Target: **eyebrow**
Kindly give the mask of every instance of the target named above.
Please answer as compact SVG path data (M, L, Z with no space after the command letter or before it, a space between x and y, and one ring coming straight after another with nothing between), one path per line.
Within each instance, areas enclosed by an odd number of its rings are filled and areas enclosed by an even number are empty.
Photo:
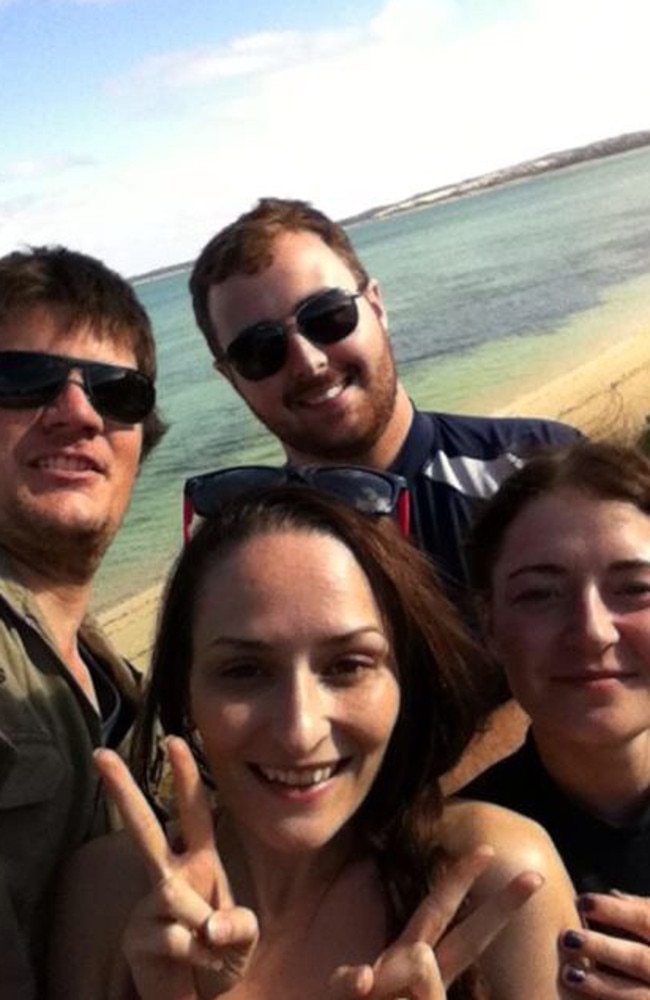
M318 290L307 295L298 301L293 308L291 312L275 319L262 319L248 324L241 328L234 339L239 336L244 332L254 329L260 326L265 326L269 324L284 324L294 317L301 308L310 301L339 287L340 286L328 286L326 285Z
M512 580L524 574L531 573L545 574L555 576L559 576L567 574L569 570L563 567L553 563L541 563L527 565L520 567L508 574L507 579ZM607 571L622 571L638 569L650 570L650 561L645 559L637 558L631 558L614 561L607 566Z
M261 640L226 635L216 637L209 646L234 646L255 651L263 651L274 647L274 643ZM388 636L376 626L363 626L357 629L323 639L321 644L327 646L342 645L351 640L369 634L375 634L388 642Z
M639 569L650 569L650 561L645 559L637 558L633 558L629 559L616 561L610 564L609 569L616 570Z
M567 571L556 564L550 563L540 563L536 564L525 565L514 570L507 575L507 579L511 580L527 573L543 573L557 576L565 574Z

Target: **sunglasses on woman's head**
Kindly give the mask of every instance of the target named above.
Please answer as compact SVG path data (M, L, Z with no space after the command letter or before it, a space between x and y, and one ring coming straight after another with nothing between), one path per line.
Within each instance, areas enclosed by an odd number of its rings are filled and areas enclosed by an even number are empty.
M227 360L239 375L250 381L259 381L278 373L286 362L288 351L288 339L291 334L285 321L262 321L242 330L226 349L225 354ZM335 288L320 292L309 297L298 307L293 315L298 332L312 343L323 345L336 343L351 334L357 326L359 319L357 300L365 292L365 286L355 292Z
M0 409L25 409L41 407L52 403L65 388L71 371L79 371L82 379L81 385L92 406L101 416L126 424L140 423L149 415L155 404L155 388L150 378L138 370L123 366L40 352L14 351L0 351Z
M223 469L192 477L185 482L184 497L183 527L185 542L189 539L193 515L208 518L216 515L222 506L252 491L292 483L298 483L332 494L363 513L377 515L391 515L396 513L401 533L406 538L409 533L409 496L406 480L401 476L356 466L292 467L282 468L267 466L241 466Z

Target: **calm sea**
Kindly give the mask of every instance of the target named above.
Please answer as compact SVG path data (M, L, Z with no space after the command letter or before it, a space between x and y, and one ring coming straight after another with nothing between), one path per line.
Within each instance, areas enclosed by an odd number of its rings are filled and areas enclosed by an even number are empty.
M380 279L387 302L396 357L409 392L422 407L484 413L510 397L537 386L626 333L650 301L650 148L568 169L386 220L359 224L349 234L371 273ZM228 464L280 461L282 452L213 369L203 338L194 326L187 291L187 271L137 283L137 291L152 317L159 350L159 400L171 430L141 472L129 515L101 570L96 591L96 607L108 606L156 582L165 573L180 541L181 485L186 476Z

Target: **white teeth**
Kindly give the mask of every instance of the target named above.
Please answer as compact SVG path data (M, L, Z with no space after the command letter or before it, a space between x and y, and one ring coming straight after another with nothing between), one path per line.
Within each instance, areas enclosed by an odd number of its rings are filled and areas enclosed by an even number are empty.
M336 769L336 763L327 766L310 769L305 768L301 770L269 768L259 766L259 770L264 777L270 781L287 785L293 787L308 787L319 784L331 778Z
M331 387L325 393L323 398L328 399L334 398L336 396L343 390L343 384L339 384Z
M94 467L91 461L82 456L46 456L38 460L37 467L44 469L55 469L67 471L86 471Z
M344 389L344 383L338 383L331 386L327 389L319 393L310 395L304 398L303 402L308 405L317 405L337 397Z

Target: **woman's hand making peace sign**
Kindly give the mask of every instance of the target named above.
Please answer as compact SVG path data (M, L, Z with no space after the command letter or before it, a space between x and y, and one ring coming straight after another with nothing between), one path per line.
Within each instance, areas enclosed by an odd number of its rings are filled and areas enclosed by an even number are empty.
M167 752L175 785L183 850L176 853L169 845L164 832L126 766L115 752L102 749L95 754L96 765L122 817L126 828L144 857L152 879L153 891L135 907L124 940L124 949L139 997L143 1000L207 1000L231 989L244 975L256 946L259 934L257 919L252 911L235 905L215 843L213 818L202 787L197 765L183 739L172 737L167 742Z
M253 911L235 905L215 844L213 819L192 754L182 739L172 736L166 744L177 796L183 851L172 850L159 823L124 763L113 751L101 750L96 753L97 767L122 816L124 824L145 859L152 880L153 890L134 908L124 940L124 949L140 1000L210 1000L233 988L245 975L259 937L258 921ZM398 939L383 952L372 966L342 967L334 975L330 984L332 1000L445 1000L447 986L472 964L544 880L534 872L522 873L480 905L450 932L446 930L472 886L493 860L493 850L484 846L454 862L414 913Z
M373 966L339 969L332 979L332 1000L438 1000L445 1000L447 986L451 984L473 963L496 937L516 912L544 884L541 876L534 872L523 872L476 908L468 917L448 931L448 927L476 881L494 859L494 851L485 845L460 858L442 875L433 891L423 900L397 939L380 956Z

